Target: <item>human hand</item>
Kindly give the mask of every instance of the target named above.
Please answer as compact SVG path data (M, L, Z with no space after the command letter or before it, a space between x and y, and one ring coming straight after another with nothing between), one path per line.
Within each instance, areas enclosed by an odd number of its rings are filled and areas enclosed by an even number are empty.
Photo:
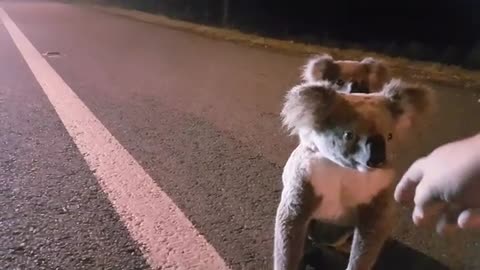
M434 150L431 154L415 161L403 176L395 190L395 200L403 204L409 205L414 204L414 208L412 216L413 222L418 226L436 224L437 232L443 234L453 229L459 228L463 229L474 228L480 228L480 134L472 137L443 145Z

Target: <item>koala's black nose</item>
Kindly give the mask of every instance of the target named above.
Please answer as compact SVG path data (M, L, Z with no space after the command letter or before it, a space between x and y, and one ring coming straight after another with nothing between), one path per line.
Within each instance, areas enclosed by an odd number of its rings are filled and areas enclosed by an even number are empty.
M365 84L354 81L351 85L351 93L363 93L368 94L370 92L368 88Z
M377 135L370 136L367 140L366 145L370 152L370 156L367 162L367 165L371 167L379 167L383 165L385 163L386 159L386 147L385 140L383 136L379 134L375 134Z

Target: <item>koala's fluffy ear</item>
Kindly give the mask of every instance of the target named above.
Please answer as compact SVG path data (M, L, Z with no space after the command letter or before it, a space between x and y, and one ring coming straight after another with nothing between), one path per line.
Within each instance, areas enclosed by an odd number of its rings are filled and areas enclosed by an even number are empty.
M383 61L371 57L367 57L362 60L361 61L362 64L366 65L368 69L370 74L374 74L376 76L376 80L380 83L382 84L387 82L390 78L390 74L389 70ZM379 88L382 85L378 85Z
M382 93L389 101L392 114L396 119L400 121L402 128L410 128L414 125L420 122L436 110L436 98L433 90L425 86L409 84L398 79L394 79L384 86Z
M374 58L370 57L367 57L363 59L362 58L361 63L370 65L383 64L383 62Z
M329 82L323 81L322 82L308 83L301 84L294 87L286 94L281 114L283 124L290 131L292 135L298 134L302 130L310 130L318 126L328 115L331 110L331 108L338 96L336 92Z
M303 66L302 79L306 82L317 82L323 80L332 80L339 76L338 75L340 71L339 67L331 56L327 54L319 55L313 57L308 60L307 64Z

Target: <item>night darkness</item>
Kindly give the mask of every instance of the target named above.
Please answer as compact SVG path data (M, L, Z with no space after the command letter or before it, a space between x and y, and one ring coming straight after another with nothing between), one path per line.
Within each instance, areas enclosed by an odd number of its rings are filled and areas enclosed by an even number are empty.
M480 1L473 0L439 1L428 0L424 1L407 0L403 1L383 1L375 0L355 1L351 0L317 1L234 0L227 1L221 0L111 0L109 1L152 12L160 12L170 16L195 22L224 27L224 3L229 2L228 15L226 19L226 26L261 35L283 39L294 40L315 44L345 48L357 48L371 50L394 56L404 56L421 60L427 60L459 65L471 68L480 68L480 41L479 36L480 16Z

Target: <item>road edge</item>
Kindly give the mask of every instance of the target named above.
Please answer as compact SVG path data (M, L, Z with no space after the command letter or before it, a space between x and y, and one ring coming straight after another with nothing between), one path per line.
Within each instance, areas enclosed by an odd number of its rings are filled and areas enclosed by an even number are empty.
M480 90L480 71L469 70L456 66L424 61L414 60L398 57L393 57L370 51L365 51L353 49L342 49L326 47L318 45L311 45L299 42L269 38L251 34L244 33L238 30L209 26L171 18L167 16L159 14L155 14L137 10L123 8L109 4L103 4L93 1L81 0L74 3L106 13L152 24L159 25L163 27L195 34L214 39L228 41L259 48L277 51L283 53L298 55L306 57L318 53L327 53L338 59L346 59L359 60L368 56L377 58L385 62L392 71L395 76L400 76L410 80L442 85L457 88L473 89Z

